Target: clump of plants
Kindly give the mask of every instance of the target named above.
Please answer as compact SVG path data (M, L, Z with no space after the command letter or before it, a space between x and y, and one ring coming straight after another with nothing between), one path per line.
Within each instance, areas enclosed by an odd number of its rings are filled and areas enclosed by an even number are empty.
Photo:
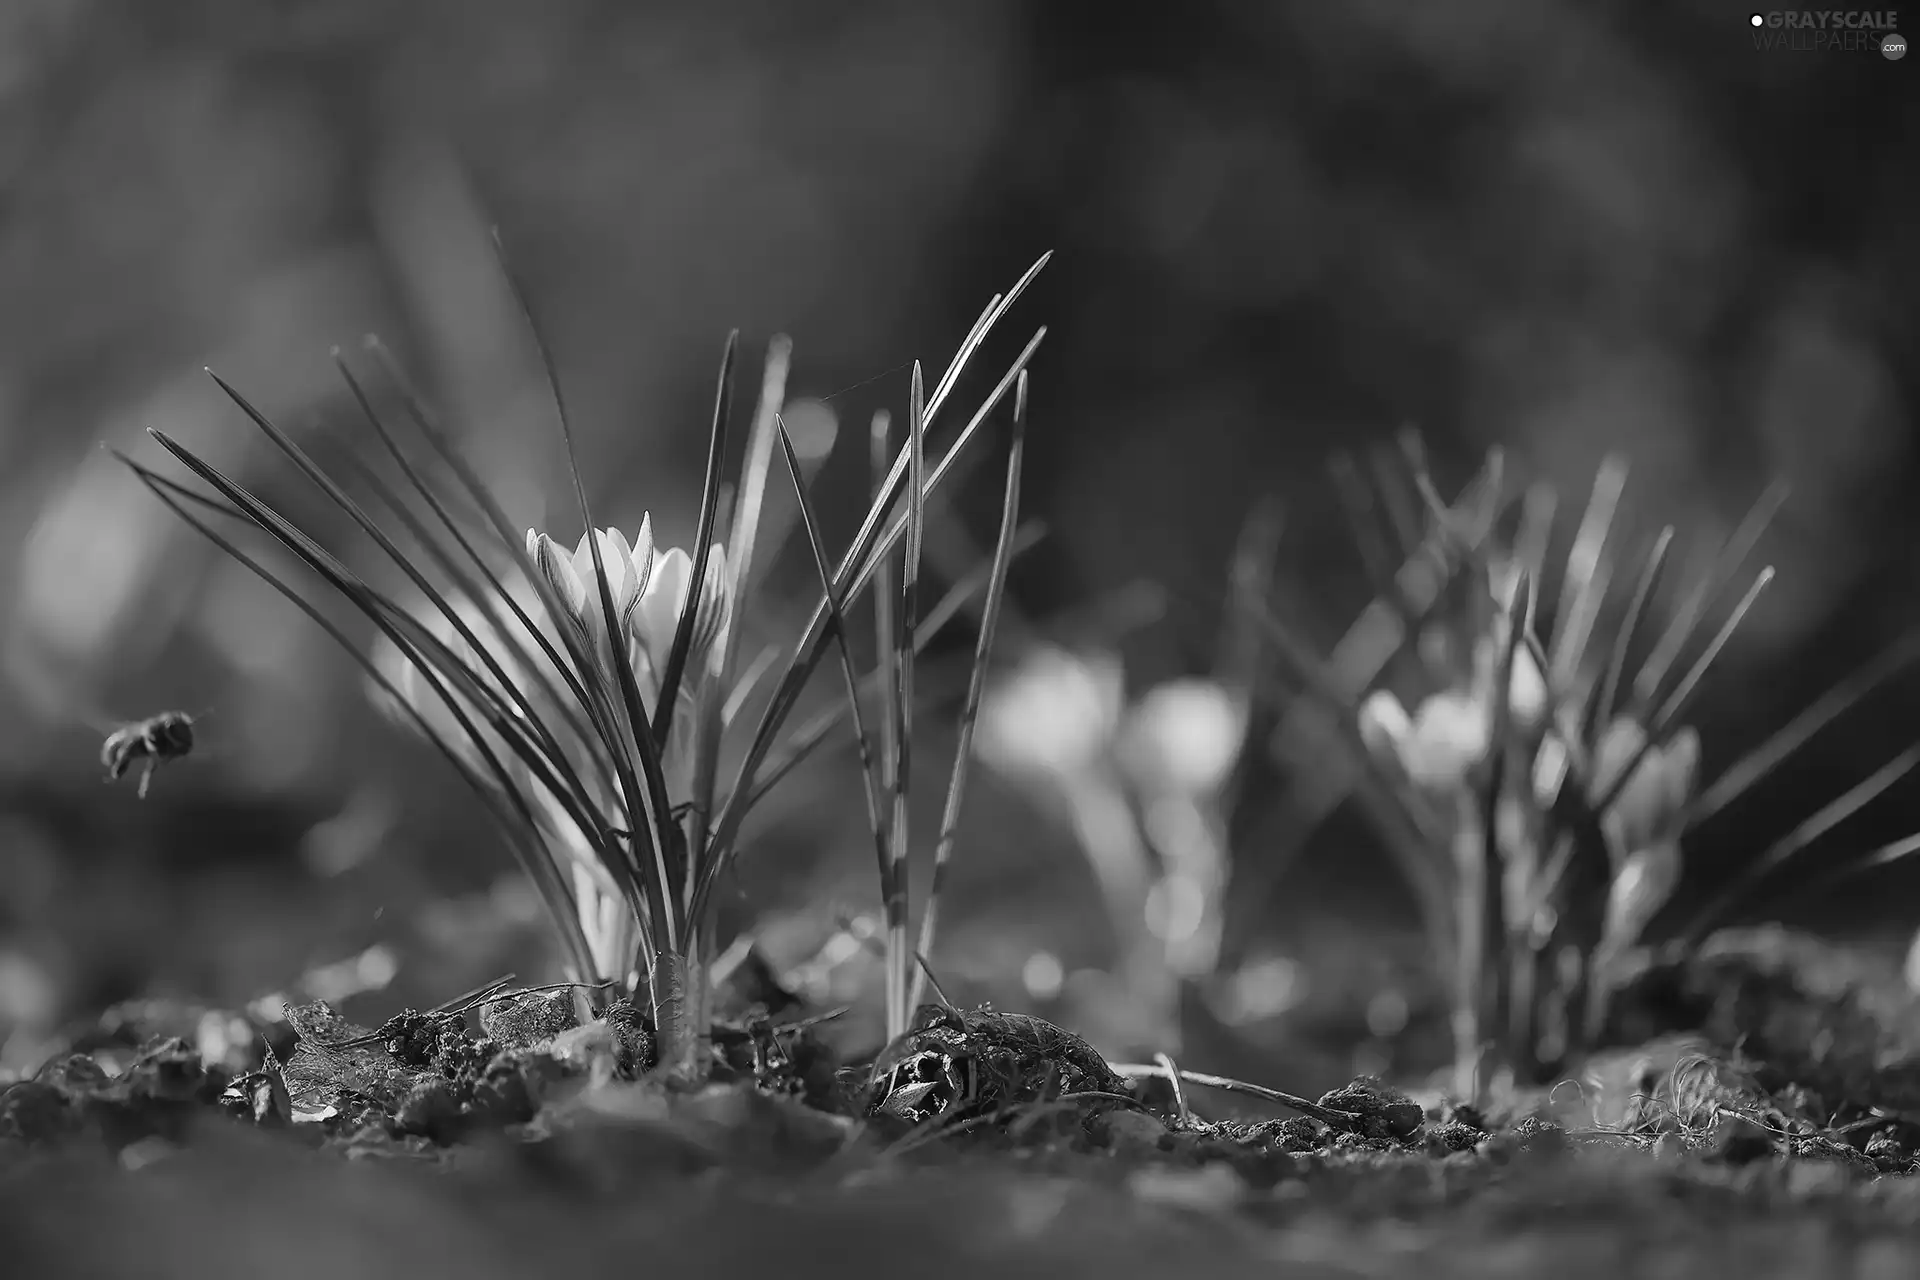
M1744 565L1786 496L1772 486L1735 530L1704 577L1676 593L1667 624L1648 645L1643 635L1676 534L1671 525L1634 547L1615 528L1626 472L1617 458L1604 463L1561 569L1549 571L1556 494L1547 486L1513 487L1497 450L1453 505L1439 497L1417 435L1402 436L1399 465L1377 465L1374 485L1348 460L1334 468L1379 594L1328 660L1319 656L1273 611L1253 601L1275 650L1304 695L1292 717L1301 742L1345 741L1352 772L1323 783L1323 805L1351 788L1415 893L1439 970L1451 974L1456 1094L1474 1100L1495 1076L1539 1085L1572 1068L1601 1043L1624 961L1681 880L1681 838L1735 801L1808 740L1913 659L1910 640L1851 677L1700 791L1701 741L1684 719L1710 670L1774 575L1764 567L1734 595ZM1679 935L1688 948L1760 879L1912 769L1905 756L1822 809L1760 857ZM1905 841L1866 858L1872 866L1909 851ZM1722 609L1719 625L1702 641L1704 623ZM1550 620L1541 601L1558 599Z
M1157 707L1160 720L1124 733L1118 675L1104 683L1079 753L1047 767L1076 803L1123 813L1131 877L1194 904L1184 931L1156 931L1158 962L1192 982L1217 966L1230 812L1266 659L1276 657L1299 689L1279 734L1348 774L1296 778L1325 797L1352 786L1416 892L1437 965L1451 977L1455 1100L1430 1106L1366 1077L1316 1099L1181 1068L1168 1053L1117 1064L1073 1032L1027 1014L955 1007L931 964L1012 559L1032 540L1018 518L1034 333L942 450L934 444L972 363L1046 259L986 308L932 387L914 363L900 437L884 412L869 431L872 496L849 547L832 553L782 416L792 350L772 342L742 444L735 448L737 334L728 340L717 383L692 546L660 547L648 517L632 535L595 524L562 392L523 289L514 284L545 366L584 531L576 543L514 522L383 346L335 362L391 477L349 449L336 477L224 380L221 390L413 588L403 603L256 494L162 432L154 438L202 487L125 460L161 502L305 612L354 657L382 705L431 743L484 804L546 907L567 981L523 989L504 978L437 1008L362 1028L316 1000L286 1010L295 1040L178 1083L184 1040L138 1058L145 1074L124 1087L76 1055L5 1095L0 1133L43 1135L90 1115L132 1132L156 1103L211 1102L257 1124L284 1124L298 1108L445 1143L477 1124L530 1124L557 1076L744 1080L881 1134L893 1154L966 1133L1225 1163L1252 1179L1278 1180L1305 1154L1447 1154L1490 1147L1489 1078L1541 1084L1574 1069L1601 1043L1626 956L1679 881L1683 833L1715 814L1912 656L1911 645L1843 685L1701 794L1691 699L1772 576L1762 569L1699 644L1783 496L1770 490L1635 664L1674 530L1629 553L1614 532L1625 469L1605 465L1562 570L1548 571L1555 495L1542 485L1516 492L1497 453L1455 504L1441 499L1414 436L1376 495L1346 484L1380 596L1328 659L1301 641L1273 599L1278 522L1268 510L1250 522L1232 570L1226 651L1202 698ZM835 1011L809 1012L749 948L717 945L714 903L761 799L837 733L856 748L883 912L885 1045L847 1072L808 1033ZM991 559L926 608L921 570L929 503L1004 405L1010 422L1000 520ZM928 771L914 749L923 650L970 603L978 623L939 824L916 930L910 798ZM1697 1055L1643 1090L1681 1121L1631 1120L1602 1136L1702 1135L1727 1108L1812 1124L1813 1104L1780 1088L1700 1087ZM797 636L748 660L741 639L769 562L797 527L820 592ZM1916 750L1829 806L1757 861L1754 878L1779 865L1920 762ZM1286 1121L1216 1123L1199 1116L1189 1085L1253 1096L1296 1113ZM279 547L359 615L351 629L240 541L252 535ZM788 724L831 648L842 697L798 728ZM1560 1128L1532 1117L1500 1136L1511 1146L1564 1141ZM870 597L874 670L860 671L851 616ZM781 525L766 514L777 468L792 491L798 518ZM1636 569L1625 600L1610 591L1618 566ZM1113 899L1144 919L1152 891ZM1017 714L987 730L1020 739Z
M649 518L632 537L595 525L562 391L523 290L513 282L545 367L585 532L570 551L548 533L515 524L385 348L371 339L365 350L379 381L336 351L336 365L365 423L401 479L392 482L349 450L350 475L337 479L240 392L214 375L222 391L410 582L422 605L403 605L248 489L161 431L153 438L206 487L197 490L130 458L125 461L161 502L296 605L347 649L390 711L425 736L486 806L545 905L572 980L592 1007L642 1010L653 1062L684 1078L705 1078L713 1064L714 891L744 846L743 830L756 805L842 722L858 741L887 914L887 1025L890 1038L906 1031L921 975L910 958L933 947L940 879L952 855L969 754L967 743L1015 539L1029 365L1046 332L1037 330L942 451L932 444L976 355L1046 262L1042 257L1006 295L994 297L930 390L917 363L897 452L882 414L873 430L874 495L850 547L836 559L823 542L781 414L792 351L784 337L771 343L740 459L735 462L737 334L729 338L718 379L693 548L657 547ZM967 714L934 856L934 882L917 939L908 938L908 796L919 769L912 750L915 657L966 602L986 593ZM923 611L919 568L927 506L1001 407L1012 403L1001 532L991 564ZM742 617L756 606L757 570L780 549L762 537L776 467L793 486L821 594L799 636L750 663L742 660ZM369 646L237 540L247 526L277 544L354 608L375 639ZM790 731L787 722L831 645L837 653L847 697L840 713ZM880 669L861 677L848 644L848 611L869 591L874 597ZM861 702L878 694L880 744L872 744Z

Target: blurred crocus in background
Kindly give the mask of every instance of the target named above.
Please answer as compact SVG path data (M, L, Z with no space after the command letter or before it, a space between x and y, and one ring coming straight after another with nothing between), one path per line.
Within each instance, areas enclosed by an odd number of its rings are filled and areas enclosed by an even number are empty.
M980 757L1068 824L1106 904L1116 952L1110 971L1079 975L1076 1013L1095 1039L1131 1051L1181 1042L1179 984L1208 982L1216 975L1224 922L1223 900L1231 873L1222 800L1246 742L1249 715L1245 697L1206 677L1179 678L1150 688L1129 702L1123 663L1115 652L1093 649L1075 653L1043 642L992 690L983 705L976 744Z

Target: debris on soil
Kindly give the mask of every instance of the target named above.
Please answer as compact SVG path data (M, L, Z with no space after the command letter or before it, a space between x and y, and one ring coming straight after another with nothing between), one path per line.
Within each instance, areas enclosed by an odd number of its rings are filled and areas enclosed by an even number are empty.
M505 1049L530 1049L550 1044L556 1036L579 1025L575 996L569 990L522 993L480 1006L480 1019L485 1035Z
M875 1189L985 1167L1034 1187L1101 1188L1151 1213L1229 1215L1249 1228L1304 1223L1303 1212L1442 1223L1449 1206L1475 1205L1483 1228L1547 1203L1664 1204L1675 1195L1747 1206L1759 1221L1807 1204L1881 1223L1920 1221L1918 1178L1920 1115L1891 1104L1901 1086L1875 1074L1916 1038L1896 1006L1815 965L1803 943L1742 951L1723 942L1691 960L1649 960L1629 988L1622 1017L1647 1037L1594 1056L1578 1078L1544 1091L1494 1093L1480 1108L1362 1076L1321 1096L1312 1115L1206 1120L1206 1098L1176 1094L1167 1076L1122 1075L1079 1035L1029 1015L924 1005L906 1037L846 1066L818 1032L839 1010L812 1015L792 1003L731 1000L711 1032L709 1083L692 1087L651 1074L656 1047L646 1005L621 997L587 1023L572 991L507 992L449 1011L406 1011L373 1028L348 1021L323 1002L290 1006L285 1020L297 1039L280 1052L255 1035L258 1057L230 1056L215 1037L156 1036L129 1050L130 1016L72 1041L100 1047L61 1055L0 1095L0 1141L49 1157L104 1146L123 1171L173 1169L220 1132L320 1147L351 1158L545 1180L589 1199L723 1170L732 1178L806 1177L783 1185ZM1820 1044L1784 1043L1833 1009L1839 1030Z
M1043 1095L1125 1105L1133 1102L1132 1089L1083 1038L1039 1018L983 1008L965 1012L930 1004L920 1006L910 1030L876 1059L869 1074L867 1115L908 1126L999 1111L1039 1101Z

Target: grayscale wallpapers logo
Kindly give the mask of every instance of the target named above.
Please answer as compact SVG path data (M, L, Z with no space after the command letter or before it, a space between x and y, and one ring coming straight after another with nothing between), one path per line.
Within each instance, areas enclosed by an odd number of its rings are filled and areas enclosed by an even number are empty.
M1753 12L1749 18L1755 49L1819 52L1878 52L1888 60L1899 60L1906 54L1906 41L1898 34L1899 16L1898 11L1788 11Z

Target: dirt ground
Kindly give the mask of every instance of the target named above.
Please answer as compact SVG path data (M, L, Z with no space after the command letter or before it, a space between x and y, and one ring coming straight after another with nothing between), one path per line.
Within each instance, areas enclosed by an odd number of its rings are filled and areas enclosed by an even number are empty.
M518 1063L572 1062L562 1044L597 1046L572 1074L530 1070L510 1123L459 1124L427 1105L450 1078L392 1037L354 1052L275 1050L291 1094L366 1109L349 1122L253 1125L211 1104L221 1079L185 1046L129 1059L110 1050L56 1063L0 1101L0 1241L19 1276L483 1277L621 1270L646 1274L778 1274L824 1268L837 1275L1113 1277L1187 1272L1344 1277L1842 1277L1881 1280L1920 1275L1920 1128L1913 1109L1914 999L1832 948L1778 931L1752 931L1672 961L1653 957L1622 999L1624 1025L1666 1038L1619 1048L1546 1094L1515 1096L1486 1116L1362 1082L1321 1097L1333 1127L1301 1117L1191 1124L1177 1118L1165 1087L1073 1084L1083 1104L1014 1099L973 1128L890 1117L801 1089L769 1090L762 1063L693 1093L637 1078L609 1017L544 1040ZM501 1107L502 1057L464 1030L431 1053L485 1049L459 1069ZM334 1048L354 1027L314 1023L313 1005L293 1020ZM1206 1116L1230 1114L1212 1092L1189 1099ZM506 1035L509 1019L487 1018L486 1033Z
M519 1276L622 1271L665 1275L831 1273L883 1277L1070 1276L1279 1274L1304 1277L1848 1277L1883 1280L1920 1274L1920 1183L1905 1179L1857 1180L1818 1166L1718 1169L1608 1151L1519 1158L1465 1191L1461 1168L1441 1161L1305 1174L1258 1193L1221 1170L1046 1173L997 1164L831 1178L815 1173L769 1178L691 1170L632 1133L579 1163L500 1150L476 1152L450 1169L298 1152L242 1134L230 1134L132 1173L79 1157L10 1170L0 1200L0 1229L22 1277L287 1277Z

